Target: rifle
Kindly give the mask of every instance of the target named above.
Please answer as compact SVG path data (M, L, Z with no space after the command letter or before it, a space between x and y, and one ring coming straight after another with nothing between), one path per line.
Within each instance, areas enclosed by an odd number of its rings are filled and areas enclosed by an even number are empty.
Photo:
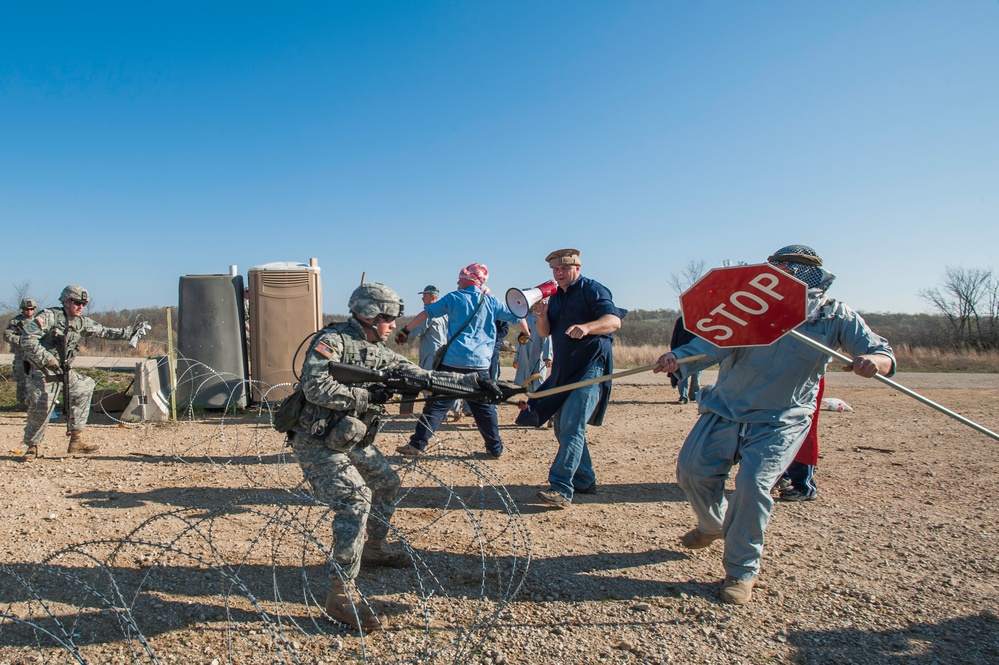
M482 390L471 390L460 380L453 379L450 374L433 372L426 376L403 369L385 370L377 370L330 361L328 365L328 371L332 378L345 385L358 384L380 384L404 395L411 396L426 390L434 396L428 399L463 399L475 402L493 403L497 401L505 401L514 395L526 393L526 389L504 382L497 382L502 394L502 398L498 398L490 392ZM403 401L416 401L410 397Z
M60 366L62 371L63 383L63 393L64 409L66 416L66 432L67 436L71 436L73 431L74 419L71 401L70 382L70 374L71 370L68 357L68 339L70 330L69 319L67 315L63 338L60 347Z

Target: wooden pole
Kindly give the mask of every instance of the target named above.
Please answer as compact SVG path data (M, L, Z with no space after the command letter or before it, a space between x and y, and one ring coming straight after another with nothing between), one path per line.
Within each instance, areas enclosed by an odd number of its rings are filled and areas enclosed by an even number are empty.
M176 406L176 384L175 365L172 328L172 316L171 309L168 305L166 309L167 341L168 349L168 362L170 386L170 398L171 418L175 423L177 419Z
M652 370L658 366L658 362L652 364L616 373L556 387L533 393L529 392L525 393L528 398L538 398L569 391L579 388ZM677 360L678 364L684 364L696 361L705 357L704 354L700 354Z

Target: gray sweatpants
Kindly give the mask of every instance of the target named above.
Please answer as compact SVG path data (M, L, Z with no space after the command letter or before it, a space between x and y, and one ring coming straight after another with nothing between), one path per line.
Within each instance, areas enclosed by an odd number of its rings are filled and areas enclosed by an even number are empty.
M708 534L722 534L725 542L723 563L727 574L739 579L748 579L759 574L765 531L773 506L770 489L792 460L808 432L810 420L806 418L792 423L738 423L709 412L700 417L681 448L677 463L677 479L698 519L698 530ZM724 488L731 469L737 462L739 466L731 498L725 498Z

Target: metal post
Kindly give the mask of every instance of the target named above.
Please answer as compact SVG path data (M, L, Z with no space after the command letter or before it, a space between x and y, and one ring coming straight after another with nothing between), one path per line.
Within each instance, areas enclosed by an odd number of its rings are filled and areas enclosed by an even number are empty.
M877 373L874 378L925 404L994 439L999 441L999 435L972 421L887 378ZM797 339L848 364L852 364L853 360L847 356L836 351L800 333L796 330L792 330L787 334Z

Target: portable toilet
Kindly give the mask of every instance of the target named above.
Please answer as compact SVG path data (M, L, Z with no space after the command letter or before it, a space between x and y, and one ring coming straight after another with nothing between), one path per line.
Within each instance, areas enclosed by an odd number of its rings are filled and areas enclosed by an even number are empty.
M311 258L308 264L285 262L266 263L249 269L249 305L251 400L275 402L291 393L304 358L304 346L312 335L323 326L320 269L316 258Z
M178 312L177 404L184 407L191 404L205 408L222 409L232 406L245 407L247 403L246 382L248 377L243 299L243 278L232 265L230 274L190 275L180 277Z

